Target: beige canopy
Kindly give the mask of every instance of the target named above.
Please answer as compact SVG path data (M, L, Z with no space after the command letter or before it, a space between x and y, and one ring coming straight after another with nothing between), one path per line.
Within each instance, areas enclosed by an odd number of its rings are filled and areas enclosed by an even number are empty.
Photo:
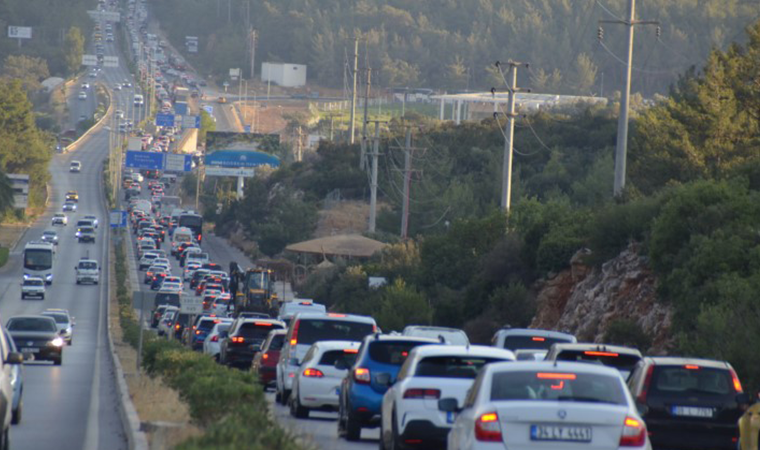
M384 248L386 244L360 235L336 235L292 244L286 247L286 250L296 253L305 253L322 255L367 258L371 256L376 252Z

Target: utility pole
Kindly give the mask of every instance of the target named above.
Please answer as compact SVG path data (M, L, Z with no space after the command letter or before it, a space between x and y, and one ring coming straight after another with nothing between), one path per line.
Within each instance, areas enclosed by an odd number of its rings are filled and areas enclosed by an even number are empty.
M350 144L355 144L355 124L356 102L357 97L356 93L357 87L358 58L359 38L354 38L354 59L352 72L353 80L353 84L351 104L350 125Z
M368 102L370 94L371 78L371 68L366 68L367 75L366 82L365 94L364 99L364 116L362 132L361 157L360 160L360 168L364 169L366 166L366 152L367 130L367 126L369 118L368 115Z
M380 127L381 121L377 120L375 122L375 135L373 144L371 173L371 193L370 202L369 225L368 230L370 233L374 233L376 229L376 218L377 198L378 176L379 139Z
M599 23L603 23L624 24L628 29L627 51L626 68L626 79L621 99L617 138L615 160L614 189L614 195L617 197L621 196L625 187L629 112L630 94L631 86L634 31L636 25L659 25L659 21L636 21L635 16L636 0L629 0L628 15L628 21L616 20L600 20ZM600 25L599 32L600 43L603 36L603 32Z
M517 68L521 66L527 67L529 65L509 60L508 63L510 70L508 80L510 84L507 88L509 93L509 99L507 117L508 121L506 127L505 133L506 137L503 159L502 182L501 203L501 208L509 215L511 204L511 192L512 176L514 130L516 114L515 110L516 94L520 89L517 86ZM500 63L497 62L497 68Z
M250 59L250 75L249 79L253 81L255 77L255 53L257 41L257 30L254 29L250 31L250 46L251 50Z
M408 236L409 216L409 205L411 193L411 188L412 174L417 171L412 169L412 152L419 150L426 150L423 148L412 147L412 134L411 127L407 127L406 131L404 152L405 152L403 198L403 203L401 229L401 238L405 240Z

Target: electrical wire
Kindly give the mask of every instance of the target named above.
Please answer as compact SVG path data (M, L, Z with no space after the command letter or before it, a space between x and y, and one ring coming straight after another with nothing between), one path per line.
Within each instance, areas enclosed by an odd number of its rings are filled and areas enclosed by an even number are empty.
M676 69L672 69L667 71L659 71L649 70L637 67L632 65L631 69L641 73L653 75L673 75L677 73ZM599 43L605 50L609 55L622 65L627 67L627 62L618 57L615 53L606 46L603 41L599 41Z
M609 9L602 4L600 0L595 0L596 4L603 10L613 18L621 22L628 22L624 20L619 16L614 13Z

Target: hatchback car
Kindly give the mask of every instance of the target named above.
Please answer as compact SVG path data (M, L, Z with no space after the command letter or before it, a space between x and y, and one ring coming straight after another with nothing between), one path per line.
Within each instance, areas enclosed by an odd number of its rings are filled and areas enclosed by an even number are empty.
M689 449L695 450L708 449L735 449L738 438L738 421L749 403L749 396L744 393L740 380L731 365L726 362L689 358L667 357L646 357L637 364L628 381L628 386L646 423L653 446L658 448Z
M437 402L441 411L456 415L448 440L448 449L463 450L505 448L515 449L530 448L564 449L577 448L611 449L651 449L646 427L618 371L612 368L597 365L561 362L494 363L485 365L475 380L463 403L454 398L443 398Z
M260 383L265 389L275 383L276 373L276 368L280 353L281 348L282 348L287 330L281 329L274 330L269 333L265 342L262 346L260 351L255 355L252 365L252 372L258 376Z
M59 329L53 317L38 315L12 316L8 321L6 328L20 351L31 359L52 361L56 365L61 365L65 341L59 334Z

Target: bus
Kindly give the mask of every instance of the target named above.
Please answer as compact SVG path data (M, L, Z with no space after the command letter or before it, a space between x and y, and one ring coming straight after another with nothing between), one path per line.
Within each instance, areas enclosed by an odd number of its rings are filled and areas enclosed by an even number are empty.
M27 278L36 276L44 279L49 286L53 281L53 273L55 250L53 243L38 241L33 241L26 244L24 248L24 278Z
M196 213L192 212L184 212L180 214L178 222L178 227L187 227L193 232L193 236L200 245L202 241L202 236L203 220L202 216Z

